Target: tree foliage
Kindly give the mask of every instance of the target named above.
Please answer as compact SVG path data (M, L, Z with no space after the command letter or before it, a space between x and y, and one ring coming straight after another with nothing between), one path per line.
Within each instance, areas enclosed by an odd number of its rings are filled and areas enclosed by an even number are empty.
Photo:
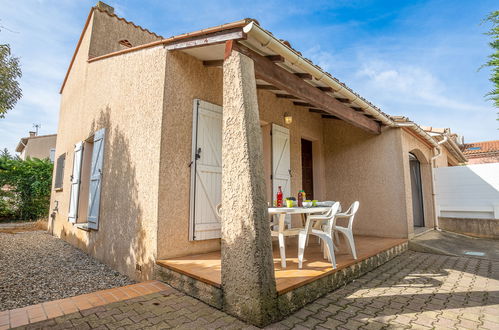
M48 215L52 178L53 164L47 159L40 160L36 158L24 160L12 156L5 150L0 152L0 185L1 189L0 198L0 216L6 218L28 220L34 220Z
M18 81L22 74L20 67L18 58L11 56L10 46L7 44L0 44L0 118L3 118L8 111L13 109L15 105L22 95L22 91Z
M489 32L485 33L491 37L489 44L494 51L488 58L488 61L483 65L490 67L492 72L489 79L493 84L493 88L487 95L489 99L493 101L495 106L499 108L499 11L494 11L484 20L493 24Z

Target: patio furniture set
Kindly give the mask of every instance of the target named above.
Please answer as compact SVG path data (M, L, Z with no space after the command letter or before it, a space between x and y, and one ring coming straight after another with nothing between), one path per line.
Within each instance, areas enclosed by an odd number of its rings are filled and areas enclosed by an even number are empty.
M298 268L302 269L305 249L308 245L309 235L317 237L321 245L324 255L331 263L334 270L336 268L335 251L338 249L334 242L339 240L338 233L344 234L354 259L357 259L353 233L353 221L356 213L359 207L359 202L355 201L346 212L341 212L341 206L339 202L328 201L320 203L318 207L272 207L267 210L273 218L278 217L277 221L272 221L270 224L272 236L278 237L281 262L281 267L286 269L286 264L285 237L294 236L298 236ZM303 227L291 227L290 214L302 214L302 219ZM337 224L337 219L348 219L347 226L341 226Z
M271 235L278 238L281 263L282 269L286 268L286 246L285 237L298 236L298 268L302 269L305 249L308 245L309 235L316 236L321 244L324 255L331 263L334 270L336 268L335 251L339 248L334 244L334 240L339 241L339 233L344 235L349 246L353 258L357 260L353 231L353 222L356 214L359 208L360 203L356 201L352 204L346 212L341 212L341 207L340 202L326 201L314 207L268 207L268 213L273 217L270 223ZM293 213L302 215L302 227L292 227L290 217ZM347 226L341 226L337 224L337 219L348 219ZM215 211L220 219L223 205L218 204Z

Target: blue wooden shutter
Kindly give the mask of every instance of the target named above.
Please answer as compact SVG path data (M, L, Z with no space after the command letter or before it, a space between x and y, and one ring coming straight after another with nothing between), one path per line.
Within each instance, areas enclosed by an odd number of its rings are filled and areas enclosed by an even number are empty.
M73 168L71 178L70 199L68 217L68 221L72 223L76 223L78 210L78 206L80 185L81 179L80 179L83 150L83 142L80 142L75 145L74 151Z
M88 216L88 227L97 231L98 227L100 200L101 185L103 161L104 153L105 129L101 129L94 134L92 157L90 176L89 193Z

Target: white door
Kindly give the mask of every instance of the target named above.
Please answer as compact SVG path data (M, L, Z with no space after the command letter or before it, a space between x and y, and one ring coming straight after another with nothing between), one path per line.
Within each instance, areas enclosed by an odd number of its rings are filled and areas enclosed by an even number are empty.
M71 177L70 201L69 205L68 220L72 223L76 223L77 217L79 196L81 169L83 150L83 142L78 142L75 146L74 150L73 165L73 169Z
M222 107L199 100L194 100L193 123L193 144L191 170L190 226L190 240L204 240L217 238L221 238L221 226L216 211L216 207L221 201L222 159Z
M291 184L290 180L291 176L290 157L290 146L289 129L273 124L272 125L272 176L273 196L273 200L276 200L277 191L279 186L281 186L284 198L291 196Z

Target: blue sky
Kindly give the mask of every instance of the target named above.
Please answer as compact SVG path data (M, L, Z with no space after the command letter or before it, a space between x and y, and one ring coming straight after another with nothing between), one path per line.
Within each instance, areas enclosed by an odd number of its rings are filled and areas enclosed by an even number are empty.
M480 23L489 12L499 9L498 1L354 1L275 1L271 0L235 1L127 1L106 1L115 8L117 14L165 37L237 20L246 17L256 18L264 28L271 30L279 38L289 40L294 47L386 112L393 115L404 115L422 125L441 127L451 127L453 131L464 135L467 142L499 139L497 111L483 96L493 87L488 80L489 72L487 68L477 71L490 53L487 36L483 35L490 25ZM12 152L20 137L25 136L35 122L41 125L40 134L56 133L59 107L59 89L90 8L97 1L48 0L0 1L0 25L4 27L0 32L0 43L9 43L14 54L21 58L23 76L21 81L24 97L4 119L0 119L0 148L8 147Z

